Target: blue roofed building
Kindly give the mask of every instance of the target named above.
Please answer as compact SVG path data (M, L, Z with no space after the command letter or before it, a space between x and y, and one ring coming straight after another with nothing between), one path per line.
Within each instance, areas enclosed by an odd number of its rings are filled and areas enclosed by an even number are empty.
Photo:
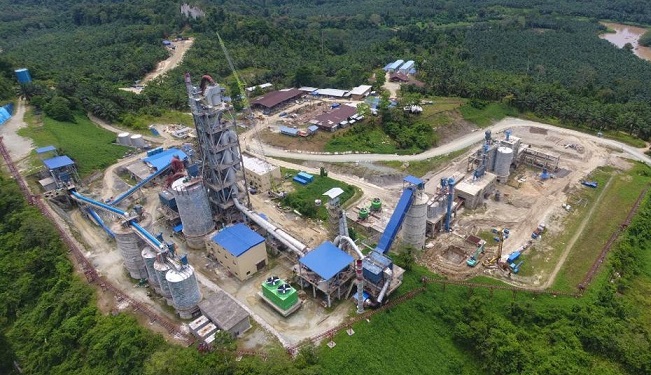
M307 287L312 289L313 298L316 298L317 292L325 296L325 303L329 308L334 298L341 299L346 297L351 281L354 277L354 270L352 266L354 259L352 256L335 246L332 242L327 241L322 244L302 257L299 261L299 268L300 284L303 288Z
M400 67L398 70L400 73L405 74L409 74L410 70L413 68L414 68L415 63L413 60L409 60L401 66Z
M43 160L43 163L57 188L61 188L80 181L74 161L65 155L57 156Z
M260 235L241 222L232 226L227 227L209 236L206 242L206 245L209 255L215 259L233 275L241 281L246 280L251 277L258 271L262 269L267 265L268 261L265 243L265 239Z

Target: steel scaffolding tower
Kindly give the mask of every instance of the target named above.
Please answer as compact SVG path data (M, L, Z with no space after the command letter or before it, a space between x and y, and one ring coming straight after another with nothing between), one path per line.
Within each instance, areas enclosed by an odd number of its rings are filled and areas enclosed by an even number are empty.
M213 214L216 220L228 223L241 220L243 215L235 206L233 201L234 197L248 205L248 193L244 176L239 141L235 128L235 119L226 119L225 112L228 108L227 104L223 101L225 89L214 82L210 76L204 75L199 88L192 86L190 75L186 73L185 80L189 101L197 133L202 163L202 175L206 187Z

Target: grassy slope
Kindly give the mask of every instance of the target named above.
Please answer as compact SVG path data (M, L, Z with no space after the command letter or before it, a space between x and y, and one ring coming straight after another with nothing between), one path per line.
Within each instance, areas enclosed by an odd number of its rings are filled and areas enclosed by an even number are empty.
M112 164L127 152L129 148L115 144L115 134L99 127L93 123L83 114L75 114L76 123L60 122L44 116L38 121L19 131L20 135L33 139L35 144L40 147L50 145L54 145L61 152L71 157L77 164L78 170L82 178L94 171L106 168Z

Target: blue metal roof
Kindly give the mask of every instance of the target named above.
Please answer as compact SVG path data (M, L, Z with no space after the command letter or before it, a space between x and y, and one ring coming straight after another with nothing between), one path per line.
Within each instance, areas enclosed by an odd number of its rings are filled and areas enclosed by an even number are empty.
M36 149L37 154L39 154L52 151L56 151L56 149L54 146L50 145L51 146L47 146L39 148Z
M157 170L161 170L167 167L171 162L173 156L177 155L182 160L188 159L186 153L179 149L173 148L164 151L147 157L141 160L151 165Z
M299 260L300 263L319 275L322 279L329 280L353 262L353 257L336 247L333 243L326 241L312 251L307 254Z
M399 70L402 71L407 71L412 68L413 68L414 64L414 62L413 60L409 60L401 66Z
M424 181L414 176L410 175L408 175L402 180L404 181L418 186L424 184Z
M183 223L179 224L173 227L173 229L174 233L178 233L182 232L183 228L183 224L181 224Z
M318 130L318 126L314 125L310 125L312 126L308 126L307 129L308 130L311 132L316 132Z
M405 61L401 59L394 62L393 62L389 68L390 69L394 70L399 68L404 62Z
M2 107L0 107L0 125L4 124L7 121L11 118L11 114L8 112L6 108Z
M254 246L264 242L264 238L244 224L239 222L238 224L225 228L212 237L212 241L221 246L235 257L238 257Z
M284 126L282 126L279 128L281 133L295 136L298 135L298 129L296 129Z
M46 159L43 161L47 168L50 169L56 169L72 165L74 165L74 163L68 156L64 155L63 156L59 156L48 159Z

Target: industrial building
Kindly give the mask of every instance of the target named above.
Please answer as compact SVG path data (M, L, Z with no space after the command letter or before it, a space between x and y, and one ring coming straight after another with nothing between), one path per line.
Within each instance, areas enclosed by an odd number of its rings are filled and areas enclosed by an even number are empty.
M243 154L242 159L244 167L244 172L246 180L250 187L254 187L261 191L270 191L276 182L282 178L280 168L258 158L248 156Z
M353 257L337 247L331 242L327 241L307 254L299 260L300 267L298 272L300 279L299 283L302 288L310 288L315 299L318 291L325 295L327 307L331 307L331 303L334 298L341 299L346 295L348 285L354 276L354 272L351 266L353 262Z
M330 88L326 88L324 89L318 89L311 94L315 95L333 98L346 98L351 96L350 92L346 90L334 89Z
M354 100L362 100L371 93L372 87L373 86L367 85L361 85L354 88L350 91L351 98Z
M205 299L199 303L199 308L202 314L217 325L218 328L229 333L234 337L238 337L251 327L249 317L249 313L227 294L222 291L218 291Z
M57 188L62 188L67 186L70 184L81 181L78 174L74 161L66 155L58 155L51 158L41 160L51 177L54 184ZM39 149L41 153L46 149L50 151L54 150L54 146L50 146Z
M286 89L275 91L270 92L259 98L258 98L251 102L252 108L259 108L269 112L270 113L279 110L281 107L290 102L297 99L305 94L305 92L293 88L289 88L291 89Z
M210 255L215 259L231 273L241 281L246 280L265 267L268 262L265 241L263 237L242 223L239 223L225 228L215 234L210 236L210 240L206 241L206 246Z

